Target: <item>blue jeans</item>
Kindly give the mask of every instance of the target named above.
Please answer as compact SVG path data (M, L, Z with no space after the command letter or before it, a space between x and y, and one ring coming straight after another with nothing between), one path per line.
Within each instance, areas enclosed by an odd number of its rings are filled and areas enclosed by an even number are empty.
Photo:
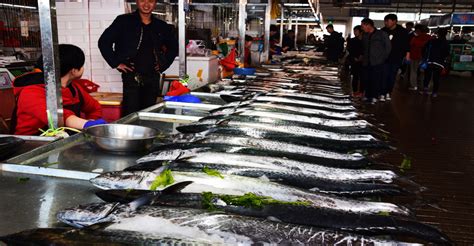
M383 84L381 90L381 95L385 95L391 93L394 87L398 70L400 68L401 64L397 64L385 63L384 66Z

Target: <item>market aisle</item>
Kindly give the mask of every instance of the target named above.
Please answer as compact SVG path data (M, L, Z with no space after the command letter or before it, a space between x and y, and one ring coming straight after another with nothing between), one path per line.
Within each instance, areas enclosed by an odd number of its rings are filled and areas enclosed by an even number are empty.
M417 204L416 212L419 220L439 227L459 244L474 243L474 95L474 88L473 79L450 76L442 81L439 97L434 99L405 90L403 86L399 86L394 93L392 102L380 104L373 106L364 106L365 111L374 113L378 122L385 125L383 128L389 131L398 149L395 153L386 154L381 159L394 164L400 165L404 154L412 159L412 169L406 173L408 177L413 176L413 180L429 189L422 194L424 205Z

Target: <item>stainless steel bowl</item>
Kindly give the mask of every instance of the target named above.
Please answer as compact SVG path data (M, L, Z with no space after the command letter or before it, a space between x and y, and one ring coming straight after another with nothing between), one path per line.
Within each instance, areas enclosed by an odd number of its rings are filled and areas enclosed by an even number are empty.
M106 124L104 125L99 125L90 127L84 130L86 138L95 146L106 151L117 152L135 152L144 151L150 148L154 140L159 133L157 130L147 127L133 125L119 124Z

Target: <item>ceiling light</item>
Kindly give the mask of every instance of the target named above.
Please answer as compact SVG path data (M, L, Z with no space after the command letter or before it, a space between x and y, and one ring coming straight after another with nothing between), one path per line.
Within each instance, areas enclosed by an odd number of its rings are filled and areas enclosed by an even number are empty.
M0 3L0 7L8 7L17 8L32 9L36 9L36 7L30 6L19 5L11 4L4 3Z

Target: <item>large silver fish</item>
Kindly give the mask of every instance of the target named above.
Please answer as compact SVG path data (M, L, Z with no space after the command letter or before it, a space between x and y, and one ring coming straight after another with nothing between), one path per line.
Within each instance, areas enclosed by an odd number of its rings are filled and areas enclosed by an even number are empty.
M365 245L377 244L390 245L399 245L398 242L382 240L345 233L318 229L314 227L297 225L263 219L209 211L198 209L151 206L143 206L134 211L130 211L127 206L119 205L114 211L103 217L102 221L121 222L113 224L108 228L112 230L131 231L144 231L167 235L172 238L179 238L190 239L197 238L201 241L217 244L235 245L266 244L283 244L287 245L300 244L345 244L349 245L361 243ZM108 204L91 204L65 210L59 213L58 218L62 221L74 225L87 225L88 219L93 218L92 222L97 221L96 213L103 214L100 210L101 205L106 206Z
M352 169L334 168L318 165L315 163L308 163L281 158L265 156L258 156L230 153L214 152L210 150L195 148L197 149L173 149L160 151L152 153L137 160L137 163L156 161L171 161L186 158L186 162L197 163L203 163L223 165L233 165L243 167L264 169L268 169L277 171L300 172L305 175L317 178L338 181L380 181L390 183L398 176L394 172L385 170L358 170Z
M222 175L223 178L219 177L211 176L203 172L173 172L174 181L179 182L192 181L193 183L186 187L183 192L195 193L210 192L218 194L241 195L251 192L261 196L269 196L278 200L291 202L302 201L306 201L310 202L312 206L326 208L346 212L373 214L382 213L387 213L405 215L410 215L409 210L390 203L358 201L350 199L338 198L307 191L267 181L262 179L245 177L232 175ZM150 190L153 183L161 173L161 171L154 172L136 171L132 172L123 171L119 172L111 172L102 174L90 180L97 187L103 189L131 189Z

